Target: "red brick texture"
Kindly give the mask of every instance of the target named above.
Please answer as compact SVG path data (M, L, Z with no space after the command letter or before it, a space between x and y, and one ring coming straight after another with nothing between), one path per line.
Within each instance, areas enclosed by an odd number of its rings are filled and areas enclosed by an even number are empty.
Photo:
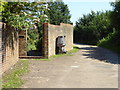
M44 23L43 25L43 29L42 40L42 55L47 58L48 58L48 23Z
M1 76L2 70L2 22L0 22L0 76ZM0 78L1 78L1 77L0 77Z
M19 33L19 56L27 56L27 30L20 30Z
M4 30L2 30L2 42L3 46L2 49L3 47L2 52L2 58L3 56L2 60L3 58L2 62L3 60L2 65L2 72L4 72L9 69L9 68L15 64L16 64L16 63L18 60L19 55L18 52L18 33L15 29L8 25L5 25L4 23Z
M66 24L62 23L59 25L54 25L46 23L44 23L43 26L43 40L42 38L43 42L42 41L43 45L43 54L45 57L49 57L50 56L55 55L56 49L56 38L59 36L65 36L66 42L65 50L69 51L69 50L73 49L73 26L69 24Z

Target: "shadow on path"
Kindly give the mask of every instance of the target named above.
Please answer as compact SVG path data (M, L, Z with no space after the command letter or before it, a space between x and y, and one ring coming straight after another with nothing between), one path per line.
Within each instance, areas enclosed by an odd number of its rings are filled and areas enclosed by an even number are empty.
M114 64L120 64L120 57L115 53L111 51L110 51L107 49L99 47L91 47L93 46L89 47L85 46L87 47L81 47L80 49L82 50L83 54L83 56L86 56L87 58L91 58L95 59L109 63Z

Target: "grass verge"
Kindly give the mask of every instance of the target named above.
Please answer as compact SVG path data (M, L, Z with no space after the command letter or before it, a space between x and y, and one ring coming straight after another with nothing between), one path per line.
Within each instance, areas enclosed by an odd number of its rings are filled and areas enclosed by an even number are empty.
M12 68L14 69L11 69L7 72L3 74L2 81L2 88L18 88L25 82L21 79L21 75L22 76L29 71L28 69L29 61L27 60L19 60L17 64Z
M49 61L49 59L33 59L31 60L40 61Z
M73 56L73 53L75 53L79 51L79 48L75 46L74 46L72 50L69 51L65 54L59 54L50 56L48 59L33 59L31 60L42 61L49 61L53 59L54 58L60 57L63 56Z
M51 58L55 58L63 56L73 56L73 53L75 53L79 51L79 47L74 46L72 50L69 51L65 54L59 54L51 56L49 57Z

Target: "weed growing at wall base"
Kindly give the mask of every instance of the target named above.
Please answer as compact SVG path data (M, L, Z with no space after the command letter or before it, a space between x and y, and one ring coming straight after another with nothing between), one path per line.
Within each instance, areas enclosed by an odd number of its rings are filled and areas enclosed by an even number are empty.
M29 62L28 60L22 60L18 61L18 62L15 67L12 67L14 68L10 70L4 74L3 73L3 77L2 80L3 78L2 83L2 88L18 88L25 82L21 79L21 75L22 76L26 73L28 72L28 68Z

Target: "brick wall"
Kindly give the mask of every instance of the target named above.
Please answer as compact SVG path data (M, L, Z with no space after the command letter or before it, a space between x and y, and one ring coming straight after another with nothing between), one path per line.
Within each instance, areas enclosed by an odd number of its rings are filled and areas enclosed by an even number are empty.
M48 58L48 23L44 23L43 26L42 41L42 55L47 58Z
M0 79L2 75L1 76L2 70L2 22L0 22ZM1 85L1 84L0 83L0 85Z
M16 30L10 26L6 25L4 25L4 30L2 30L2 35L3 35L2 39L3 47L1 48L3 48L2 52L3 56L2 68L2 72L4 72L9 69L10 69L10 67L14 65L14 63L15 65L18 60L19 53L18 52L19 48L18 50L18 34Z
M43 55L47 57L48 55L48 57L54 55L55 55L56 49L56 38L59 36L67 36L65 37L66 43L65 50L69 51L69 50L73 49L73 26L69 24L66 24L62 23L59 25L54 25L46 23L44 23L43 26Z
M27 56L27 31L25 30L20 30L19 33L19 56Z

